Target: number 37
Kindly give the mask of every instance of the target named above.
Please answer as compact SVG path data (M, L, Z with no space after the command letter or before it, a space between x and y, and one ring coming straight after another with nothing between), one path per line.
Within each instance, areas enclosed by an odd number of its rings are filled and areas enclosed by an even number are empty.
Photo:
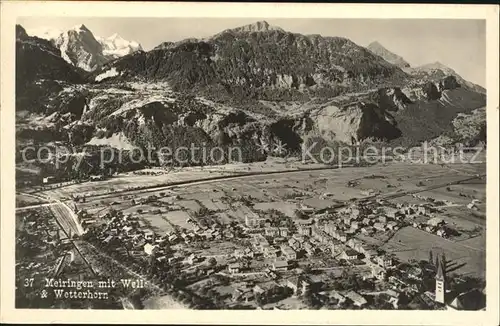
M26 278L24 281L24 286L27 287L31 287L33 286L34 278Z

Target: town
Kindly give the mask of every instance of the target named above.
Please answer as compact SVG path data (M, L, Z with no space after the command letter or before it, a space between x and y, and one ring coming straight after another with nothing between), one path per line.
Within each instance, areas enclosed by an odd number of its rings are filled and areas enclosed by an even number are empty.
M458 309L476 310L485 308L484 273L480 268L484 252L471 246L485 235L476 218L465 220L449 213L460 211L462 215L479 214L484 208L483 198L469 187L458 182L449 182L450 186L429 186L439 189L442 199L436 199L426 187L415 184L410 191L388 193L383 183L397 181L398 176L389 176L389 169L379 166L376 173L355 180L331 181L339 193L333 193L329 184L334 176L343 180L344 171L322 171L289 173L286 178L279 176L258 177L251 180L235 180L183 187L177 186L151 192L129 192L112 194L76 192L64 202L74 211L76 221L84 230L77 241L82 252L90 247L136 273L154 288L157 296L169 296L187 308L208 309ZM427 166L427 170L440 169L440 179L457 177L444 175L441 167ZM459 196L467 189L476 195ZM147 292L141 291L142 300L147 302ZM468 250L467 261L463 261L463 250ZM147 308L141 303L135 303L134 308ZM59 189L45 191L52 196ZM105 270L100 263L97 269Z

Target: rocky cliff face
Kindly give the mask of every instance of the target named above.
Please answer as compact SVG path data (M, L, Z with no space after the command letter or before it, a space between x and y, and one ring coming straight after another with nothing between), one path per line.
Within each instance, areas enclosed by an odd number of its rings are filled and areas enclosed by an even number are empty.
M459 114L466 114L478 108L483 107L486 102L486 95L482 93L478 93L460 85L455 85L453 81L448 85L450 79L446 79L435 84L426 82L420 88L414 89L413 93L424 94L424 97L418 97L413 99L413 104L408 105L406 109L393 113L398 126L402 133L402 137L396 139L397 143L405 145L419 144L423 141L432 139L440 135L453 129L452 122ZM455 88L449 86L456 86Z
M463 114L459 114L452 122L453 126L453 130L457 137L458 141L462 142L466 146L477 146L481 142L486 143L486 108L479 108L469 113Z
M430 141L430 144L437 146L447 147L449 148L454 147L460 144L466 147L478 147L485 146L487 142L486 135L486 112L485 108L480 108L468 113L459 113L452 121L452 128L440 135Z
M404 70L418 80L424 80L435 83L438 83L448 77L448 82L446 82L446 87L452 87L456 88L457 85L460 85L475 92L486 94L486 90L482 87L471 82L465 80L457 73L454 70L439 62L432 63L413 68L405 68ZM449 82L456 83L451 85Z
M61 52L61 56L69 63L87 71L91 71L95 69L99 66L108 61L103 54L103 49L101 44L95 38L91 31L84 25L80 25L61 34L54 42L57 48L59 48Z
M377 90L361 94L353 94L348 97L346 101L335 99L324 104L319 108L311 110L310 114L318 134L328 141L340 141L345 143L352 144L359 142L367 138L374 138L384 140L390 140L400 137L401 133L393 116L393 112L406 109L407 105L412 103L399 88L381 88Z

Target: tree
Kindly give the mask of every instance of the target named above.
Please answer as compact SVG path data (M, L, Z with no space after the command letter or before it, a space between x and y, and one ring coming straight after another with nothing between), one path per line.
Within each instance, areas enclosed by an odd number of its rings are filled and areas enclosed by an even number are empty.
M201 295L206 296L207 296L209 289L209 288L205 286L203 287L199 290L199 291Z
M378 295L373 298L373 302L372 305L373 309L386 310L394 309L394 306L387 301L388 300L388 296L386 295Z
M322 303L318 300L317 299L312 292L308 290L303 295L303 302L307 307L314 308L319 308L319 307L321 304Z
M215 297L217 295L217 291L213 289L209 289L206 294L209 297Z
M261 294L257 293L255 296L255 301L258 306L262 306L264 304L263 299Z
M213 257L212 257L208 260L207 264L208 262L208 266L212 267L216 265L217 264L217 260Z
M294 214L296 217L296 218L301 219L305 219L307 216L300 210L296 210L295 209Z
M310 274L312 272L312 268L308 265L307 265L303 267L303 273L306 274Z
M429 263L432 264L434 260L433 258L433 254L431 249L429 252Z

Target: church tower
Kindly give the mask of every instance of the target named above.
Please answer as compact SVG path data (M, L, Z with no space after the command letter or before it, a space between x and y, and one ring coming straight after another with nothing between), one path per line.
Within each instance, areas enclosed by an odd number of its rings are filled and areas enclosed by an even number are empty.
M436 280L435 293L435 301L444 304L445 302L445 291L446 287L445 276L445 265L444 267L445 262L440 259L438 259L437 264L437 271L435 279Z

